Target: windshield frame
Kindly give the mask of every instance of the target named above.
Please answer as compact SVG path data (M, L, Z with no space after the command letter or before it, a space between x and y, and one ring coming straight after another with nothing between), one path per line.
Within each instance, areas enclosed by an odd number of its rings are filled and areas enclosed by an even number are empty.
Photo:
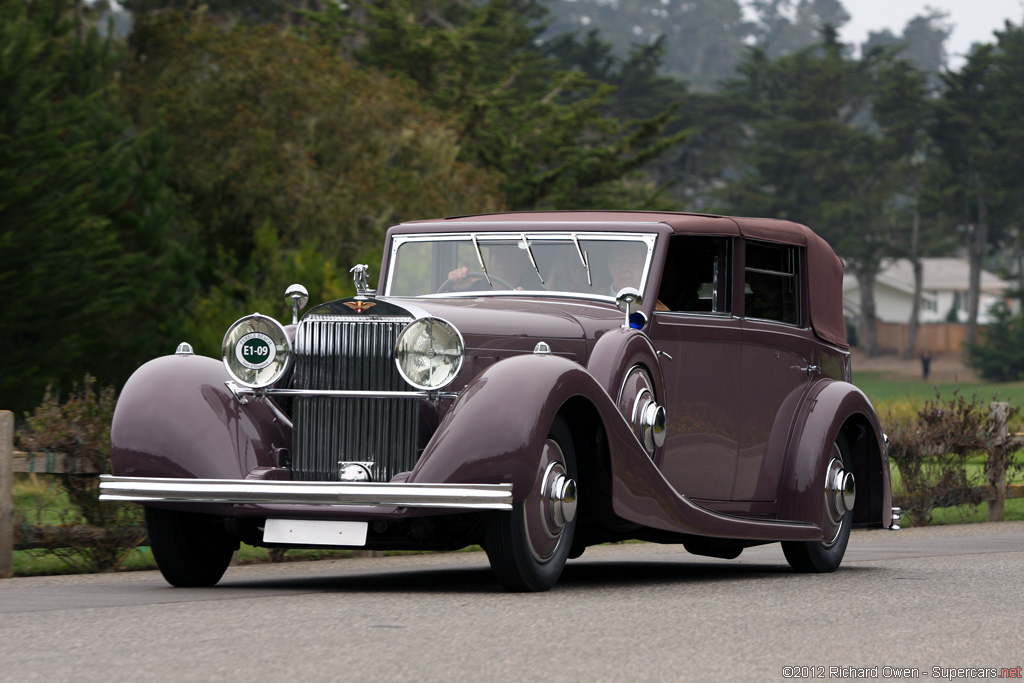
M392 236L383 296L398 296L421 299L498 297L559 297L615 302L615 294L541 289L508 289L452 291L413 295L399 295L393 294L399 250L406 244L413 243L451 241L465 242L474 248L478 245L485 246L492 242L522 242L524 237L533 248L545 242L556 242L572 244L597 241L642 243L646 248L642 274L638 289L644 293L651 278L651 272L658 234L645 232L605 231L589 229L569 230L520 230L495 231L421 232L396 234ZM532 253L524 248L524 260L532 261Z

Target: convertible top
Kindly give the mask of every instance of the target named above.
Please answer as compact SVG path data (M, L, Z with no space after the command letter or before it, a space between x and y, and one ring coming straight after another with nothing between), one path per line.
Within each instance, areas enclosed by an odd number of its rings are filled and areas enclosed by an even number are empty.
M565 229L565 223L587 223L590 230L601 224L613 224L616 230L629 229L629 224L643 225L660 224L667 225L677 234L706 235L732 235L806 247L808 257L809 297L810 319L815 333L824 340L843 347L848 347L842 304L843 264L826 241L804 225L786 220L675 212L635 211L547 211L543 212L511 212L460 216L403 223L398 229L411 228L415 231L430 229L445 223L531 223L534 229Z

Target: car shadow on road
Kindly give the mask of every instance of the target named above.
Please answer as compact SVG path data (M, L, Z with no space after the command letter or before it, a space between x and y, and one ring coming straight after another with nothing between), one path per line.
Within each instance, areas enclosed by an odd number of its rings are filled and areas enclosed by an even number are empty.
M362 571L358 574L274 577L233 580L227 576L217 590L247 589L296 590L302 592L459 593L504 593L488 567L419 567L414 569L386 569L380 572ZM566 566L555 589L582 589L626 587L641 585L691 584L728 581L742 581L772 577L791 577L795 579L820 576L796 574L788 565L768 563L738 563L706 561L691 562L631 560L623 561L571 562ZM853 566L840 568L835 576L850 576L878 570L872 567Z

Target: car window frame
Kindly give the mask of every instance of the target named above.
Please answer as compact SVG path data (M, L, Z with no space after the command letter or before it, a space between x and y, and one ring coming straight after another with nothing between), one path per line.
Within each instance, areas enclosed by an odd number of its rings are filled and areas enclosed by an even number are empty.
M615 295L553 290L498 290L494 291L474 290L462 292L454 291L413 295L396 295L392 293L395 280L399 249L405 244L412 242L445 241L470 241L475 238L481 244L491 241L516 241L525 236L528 241L550 241L565 240L572 241L574 237L580 240L603 241L632 241L645 243L647 251L639 290L644 293L651 283L658 234L650 232L609 231L579 229L575 230L529 230L401 233L393 235L390 246L386 277L382 296L400 296L414 299L496 297L508 296L525 297L563 297L615 303Z
M738 317L736 313L735 288L736 278L736 261L737 237L730 235L716 235L674 234L669 237L669 241L674 240L703 239L720 240L724 243L726 252L725 257L717 262L713 274L713 309L721 302L729 309L720 311L659 310L655 309L654 314L660 316L698 316L720 320L725 320ZM664 281L669 264L669 252L668 248L665 253L663 266L660 279ZM725 284L727 291L720 293L719 288Z
M804 246L762 239L742 238L742 249L736 249L737 262L735 272L739 281L734 289L734 307L739 307L741 318L754 322L780 325L796 329L803 329L807 327L806 322L809 318L806 292L807 282L807 251ZM778 275L796 278L795 295L797 309L795 322L749 315L746 309L747 271L771 275ZM791 250L794 273L748 268L746 262L747 248L750 244L771 246ZM742 251L742 259L738 253Z

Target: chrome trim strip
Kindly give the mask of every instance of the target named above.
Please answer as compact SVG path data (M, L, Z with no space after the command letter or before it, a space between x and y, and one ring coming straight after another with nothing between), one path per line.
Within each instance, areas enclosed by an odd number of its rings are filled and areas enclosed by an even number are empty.
M512 510L512 484L481 484L353 483L265 480L237 480L100 476L100 501L221 503L419 507L489 510Z
M383 391L361 390L324 390L302 389L265 389L261 391L229 385L232 383L226 382L236 397L260 396L259 395L290 397L313 397L311 396L342 398L398 398L453 399L458 398L459 394L455 392L425 391Z

